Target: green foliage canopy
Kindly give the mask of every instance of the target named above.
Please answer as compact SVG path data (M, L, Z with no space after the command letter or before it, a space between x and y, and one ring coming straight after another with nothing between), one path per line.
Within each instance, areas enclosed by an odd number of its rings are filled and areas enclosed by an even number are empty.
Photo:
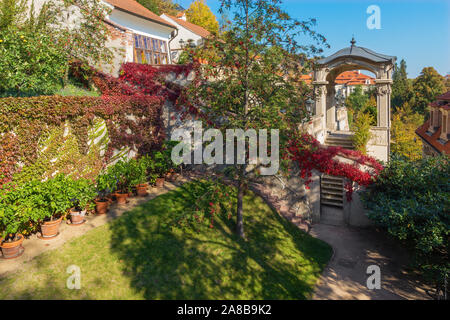
M448 257L450 246L450 171L449 158L445 156L435 157L429 157L416 161L410 161L401 156L393 155L387 167L382 171L377 180L361 197L367 210L369 218L373 220L380 226L384 227L388 233L410 247L415 253L417 266L426 274L430 276L438 283L443 283L445 277L450 272L450 261Z

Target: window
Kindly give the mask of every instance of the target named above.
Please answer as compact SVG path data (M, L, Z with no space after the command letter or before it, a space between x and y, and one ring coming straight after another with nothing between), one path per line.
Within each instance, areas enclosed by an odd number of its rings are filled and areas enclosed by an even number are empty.
M134 34L134 62L138 63L147 64L169 64L167 45L165 41L141 35Z

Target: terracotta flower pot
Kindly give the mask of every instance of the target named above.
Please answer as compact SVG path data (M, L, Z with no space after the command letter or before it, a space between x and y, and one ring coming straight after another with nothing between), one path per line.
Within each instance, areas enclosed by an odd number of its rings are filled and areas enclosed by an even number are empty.
M60 218L52 221L47 221L42 223L41 226L41 239L48 239L56 237L59 233L59 229L62 219L62 215Z
M106 197L107 201L108 199L109 204L112 204L116 199L114 194L112 194Z
M165 179L163 178L157 178L156 181L156 187L162 188L164 185Z
M96 212L98 215L105 214L106 214L109 209L109 206L112 201L112 199L105 200L101 200L97 199L96 201L95 199L96 208Z
M146 184L140 184L136 186L137 194L139 196L146 196L148 194L147 191L148 184L144 183Z
M128 196L128 192L124 193L117 192L116 195L117 203L120 205L125 204L127 203L127 199L129 195Z
M18 234L19 239L15 241L11 242L4 242L4 239L0 239L0 245L3 255L4 259L10 259L18 257L24 252L24 249L22 245L24 238L23 234Z
M86 212L86 210L81 211L77 211L77 210L73 208L71 209L70 210L70 217L71 223L74 225L81 224L86 220L84 220Z

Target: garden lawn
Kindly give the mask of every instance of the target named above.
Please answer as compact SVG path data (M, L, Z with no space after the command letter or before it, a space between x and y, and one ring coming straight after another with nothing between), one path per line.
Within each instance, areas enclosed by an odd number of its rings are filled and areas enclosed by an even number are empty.
M95 229L55 250L47 252L24 265L23 269L0 279L0 299L305 299L310 297L320 274L330 258L332 252L330 246L320 240L313 238L282 218L265 204L261 198L249 192L244 199L244 212L247 243L234 235L234 219L229 220L225 217L216 222L212 229L200 224L196 231L166 228L165 224L170 220L171 212L193 206L194 193L203 187L203 182L190 182L133 209L111 223ZM81 270L81 290L67 290L66 281L70 275L65 271L69 265L78 265Z

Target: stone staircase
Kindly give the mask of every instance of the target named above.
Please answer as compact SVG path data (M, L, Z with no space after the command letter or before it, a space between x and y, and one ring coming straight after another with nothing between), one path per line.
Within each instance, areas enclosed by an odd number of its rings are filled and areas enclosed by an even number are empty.
M328 134L325 140L325 145L330 146L339 146L348 149L355 149L352 140L352 135L350 134L335 133L332 133Z
M343 208L343 203L344 199L343 194L343 179L339 177L324 175L321 179L321 204L324 205L331 206L339 208Z
M321 193L320 197L321 201L321 208L320 223L324 224L333 225L345 225L343 210L344 202L344 189L343 179L339 177L324 175L321 179Z

